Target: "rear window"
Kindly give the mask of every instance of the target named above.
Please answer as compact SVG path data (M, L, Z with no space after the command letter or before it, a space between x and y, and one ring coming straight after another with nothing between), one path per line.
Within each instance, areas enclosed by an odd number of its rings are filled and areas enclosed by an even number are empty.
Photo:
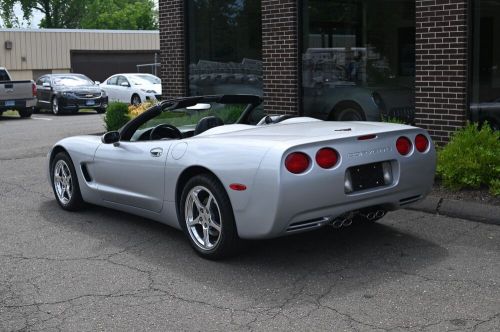
M10 81L10 78L8 74L5 70L0 70L0 81Z

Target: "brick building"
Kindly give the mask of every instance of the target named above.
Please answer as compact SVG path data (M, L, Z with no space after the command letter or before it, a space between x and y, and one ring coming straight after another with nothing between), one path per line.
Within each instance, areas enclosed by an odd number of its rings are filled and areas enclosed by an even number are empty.
M467 120L486 119L500 123L500 48L494 42L500 34L500 0L219 0L160 0L160 41L164 97L206 94L233 93L256 93L264 96L265 110L272 113L293 113L333 120L373 120L402 118L428 129L438 143L446 142L453 131L464 125Z

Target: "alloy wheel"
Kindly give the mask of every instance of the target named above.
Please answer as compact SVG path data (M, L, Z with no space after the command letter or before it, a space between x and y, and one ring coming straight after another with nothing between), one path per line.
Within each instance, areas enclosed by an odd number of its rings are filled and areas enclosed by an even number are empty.
M53 100L52 104L52 108L53 114L57 115L59 112L59 110L58 101L56 97L54 97Z
M220 242L222 227L221 212L217 201L213 194L205 186L196 186L190 190L187 196L185 204L185 220L188 232L192 240L200 249L208 251L214 248Z
M73 192L73 183L70 170L68 164L63 160L58 160L54 167L54 171L53 178L56 194L60 202L65 205L68 204L71 199Z

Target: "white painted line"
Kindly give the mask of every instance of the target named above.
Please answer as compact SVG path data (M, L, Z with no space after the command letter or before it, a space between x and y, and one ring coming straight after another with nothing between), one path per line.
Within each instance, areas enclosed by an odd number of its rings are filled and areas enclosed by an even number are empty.
M49 118L39 117L31 117L32 119L39 120L51 121L54 119Z

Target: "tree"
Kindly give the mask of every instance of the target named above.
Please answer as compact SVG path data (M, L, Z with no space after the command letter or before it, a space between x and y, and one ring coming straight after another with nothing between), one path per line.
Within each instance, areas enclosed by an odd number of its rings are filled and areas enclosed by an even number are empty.
M153 30L158 28L157 17L157 13L153 0L92 0L89 5L81 21L81 27L87 29L117 29L140 30Z
M30 21L33 11L37 10L43 13L44 17L40 24L40 28L78 28L81 14L85 9L85 1L79 0L0 0L1 15L6 27L11 27L16 25L16 22L20 22L14 13L14 7L16 4L20 4L23 14L23 19L26 21Z
M14 11L15 5L20 5L23 13L23 20L29 22L34 10L43 13L44 17L40 24L39 28L70 28L109 29L142 29L146 30L157 29L157 13L153 0L41 0L0 0L0 10L2 19L6 27L14 27L19 26L19 18L15 16Z

